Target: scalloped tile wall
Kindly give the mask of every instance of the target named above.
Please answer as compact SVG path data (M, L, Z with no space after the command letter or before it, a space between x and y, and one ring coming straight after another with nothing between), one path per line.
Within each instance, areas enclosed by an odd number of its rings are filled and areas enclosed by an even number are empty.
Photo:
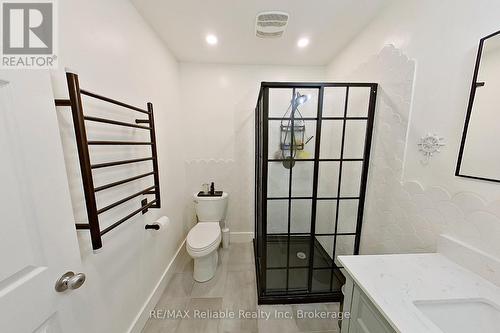
M425 188L417 181L402 181L402 173L405 149L413 149L412 142L406 147L408 123L412 98L412 89L416 64L392 45L388 45L362 65L351 76L358 80L373 80L380 83L373 142L361 245L361 254L415 252L431 252L436 251L438 235L443 233L454 237L494 256L500 257L500 201L487 203L477 193L469 192L451 193L446 189L437 185Z

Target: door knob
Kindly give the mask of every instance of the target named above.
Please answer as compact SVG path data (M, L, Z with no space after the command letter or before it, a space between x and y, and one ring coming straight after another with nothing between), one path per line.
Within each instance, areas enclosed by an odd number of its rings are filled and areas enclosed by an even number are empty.
M70 271L68 272L67 272L59 278L56 282L55 286L55 290L58 292L62 292L67 290L68 289L77 289L82 286L86 279L86 277L84 273L79 273L75 274L74 272Z

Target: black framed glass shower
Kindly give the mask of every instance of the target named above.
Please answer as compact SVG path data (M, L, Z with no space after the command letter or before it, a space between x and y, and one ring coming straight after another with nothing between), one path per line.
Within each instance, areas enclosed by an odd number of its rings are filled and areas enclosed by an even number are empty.
M338 254L358 254L370 153L377 88L376 83L308 83L262 82L256 109L255 136L255 171L256 175L255 202L255 237L254 242L259 304L338 301L342 298L340 288L344 282L341 268L335 259Z

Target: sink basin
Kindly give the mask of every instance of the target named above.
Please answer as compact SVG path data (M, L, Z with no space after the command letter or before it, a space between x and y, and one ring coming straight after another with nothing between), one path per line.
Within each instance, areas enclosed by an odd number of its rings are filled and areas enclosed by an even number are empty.
M494 303L486 299L459 299L457 300L421 300L413 302L416 307L439 328L445 333L477 332L486 333L498 333L500 325L500 307Z

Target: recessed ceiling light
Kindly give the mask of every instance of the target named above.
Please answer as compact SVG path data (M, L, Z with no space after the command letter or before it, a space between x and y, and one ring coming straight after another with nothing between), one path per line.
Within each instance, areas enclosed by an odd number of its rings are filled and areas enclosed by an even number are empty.
M303 48L307 46L308 46L309 42L309 39L307 38L300 38L297 43L297 46L301 48Z
M218 39L215 35L211 34L210 34L206 36L206 42L210 45L216 45L218 43Z

